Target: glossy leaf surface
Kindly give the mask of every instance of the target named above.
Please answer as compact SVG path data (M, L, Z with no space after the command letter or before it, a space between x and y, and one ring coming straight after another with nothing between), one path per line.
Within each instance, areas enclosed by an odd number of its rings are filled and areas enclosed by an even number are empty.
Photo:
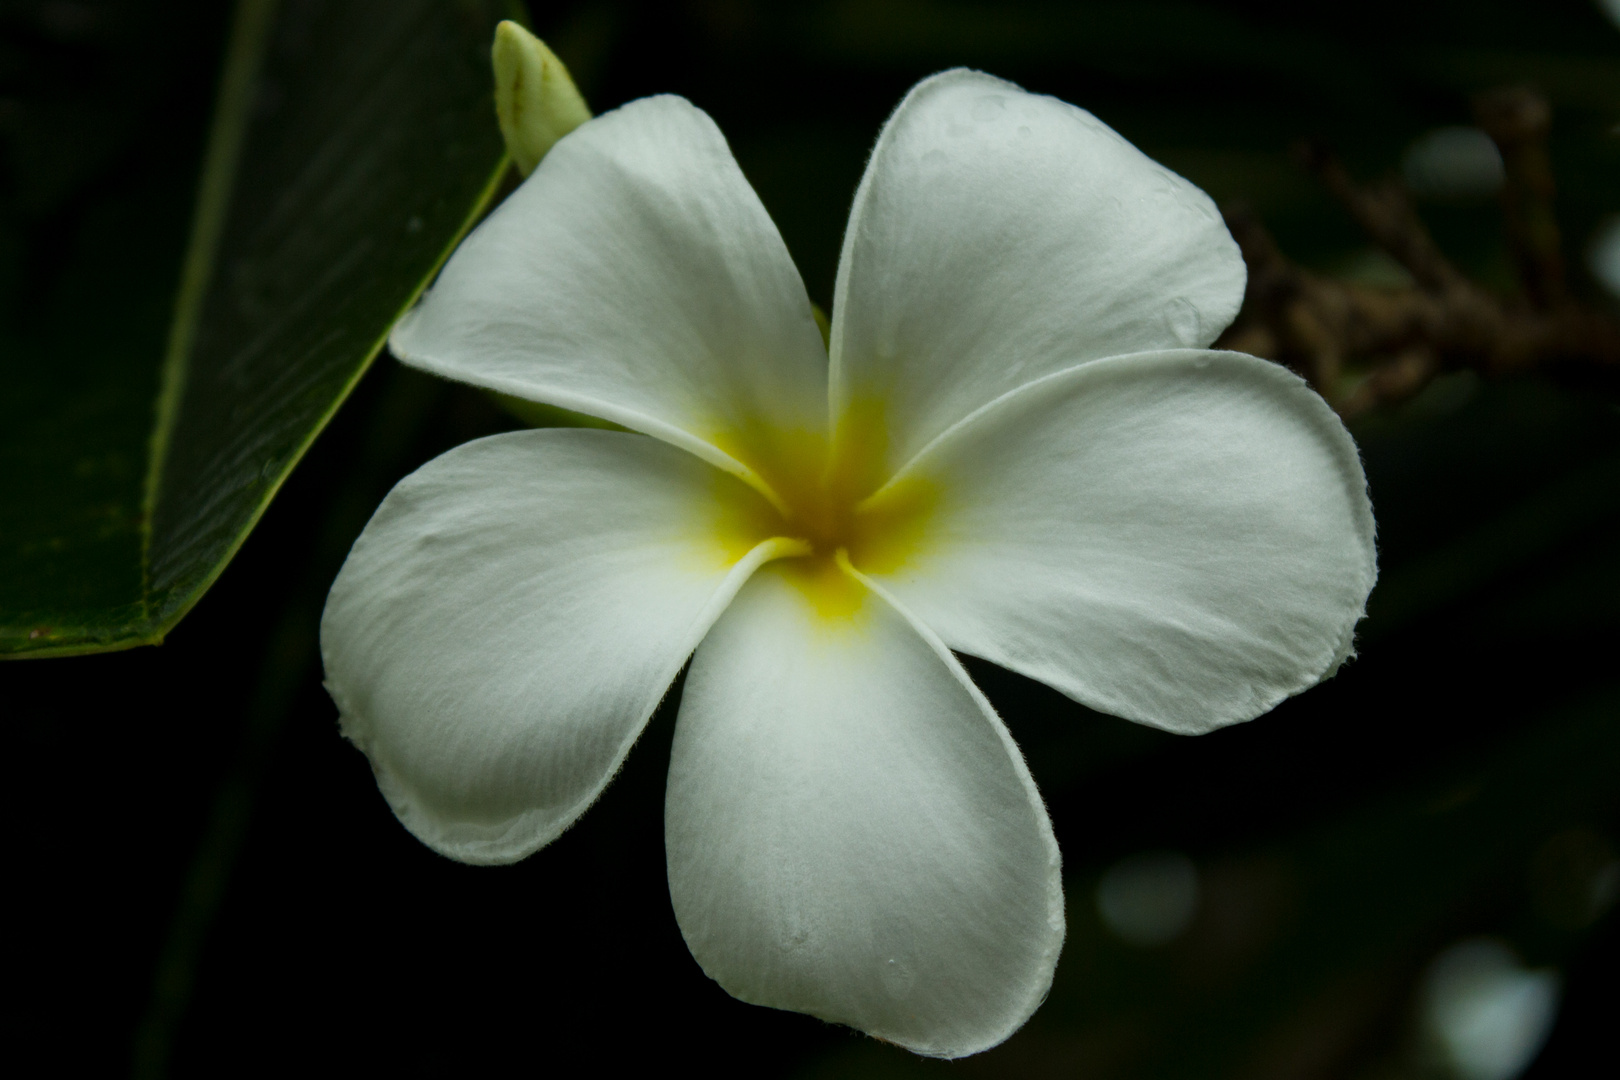
M496 0L450 4L244 0L227 32L211 126L133 155L145 182L93 203L37 320L22 312L0 335L0 655L96 652L160 641L217 578L298 460L378 352L393 320L410 304L486 200L506 164L491 101L488 51L494 24L511 11ZM118 85L62 122L91 131L155 78L148 67L130 90Z

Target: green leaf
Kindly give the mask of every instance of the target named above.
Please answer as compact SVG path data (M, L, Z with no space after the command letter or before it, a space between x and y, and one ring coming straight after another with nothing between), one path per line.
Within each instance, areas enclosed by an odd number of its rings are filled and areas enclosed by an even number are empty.
M92 197L38 326L0 328L0 655L62 655L159 642L218 577L296 463L380 350L392 322L409 306L488 201L507 165L493 109L489 56L493 27L513 10L494 0L395 0L389 3L241 0L231 29L199 180L184 180L185 159L132 170L110 195ZM112 86L102 112L117 112L120 87Z

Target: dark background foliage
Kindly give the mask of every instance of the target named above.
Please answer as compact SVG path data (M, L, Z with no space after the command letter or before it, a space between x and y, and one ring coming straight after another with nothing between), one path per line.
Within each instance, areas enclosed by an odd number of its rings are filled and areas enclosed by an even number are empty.
M403 1075L547 1069L575 1056L638 1070L690 1066L762 1076L929 1074L1130 1077L1414 1077L1428 1075L1412 1008L1423 968L1441 947L1478 933L1504 937L1531 963L1564 971L1564 1007L1532 1077L1592 1075L1588 1060L1615 1060L1616 922L1565 917L1558 857L1572 834L1613 852L1619 829L1620 417L1611 398L1538 380L1444 379L1409 404L1356 422L1380 526L1382 573L1356 659L1333 680L1245 726L1184 740L1091 713L1026 680L974 665L1028 755L1066 856L1070 935L1051 997L1027 1028L998 1050L952 1067L923 1061L819 1021L736 1003L700 973L674 926L663 874L661 794L675 710L666 705L605 797L569 834L517 867L475 870L433 856L392 820L359 754L339 738L313 646L323 595L351 540L393 481L450 446L514 423L483 397L384 361L361 384L216 586L160 649L0 666L14 914L6 948L14 991L12 1055L55 1072L232 1075L342 1067ZM782 230L816 301L828 304L844 216L872 137L906 87L932 70L967 63L1082 105L1221 200L1247 199L1293 257L1328 273L1386 273L1352 224L1287 156L1299 136L1327 139L1363 177L1391 171L1414 136L1467 120L1471 91L1527 80L1550 95L1560 214L1574 263L1602 216L1620 210L1620 31L1590 3L985 3L896 0L794 4L712 2L537 4L533 16L598 111L655 91L682 93L715 117ZM171 284L73 270L75 245L118 200L189 198L227 26L220 4L0 3L0 312L10 341L58 339L88 324L76 348L106 350L167 314ZM1185 936L1158 950L1130 948L1104 931L1091 900L1101 870L1132 851L1170 848L1191 854L1203 875L1203 904ZM1497 289L1513 284L1496 212L1488 202L1424 206L1439 241L1465 270ZM132 235L114 244L175 244L183 238Z

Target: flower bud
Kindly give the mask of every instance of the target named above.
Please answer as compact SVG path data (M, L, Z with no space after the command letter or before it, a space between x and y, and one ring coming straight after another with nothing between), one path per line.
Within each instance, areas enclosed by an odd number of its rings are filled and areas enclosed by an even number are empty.
M492 49L497 117L511 160L525 177L530 174L557 140L592 117L564 65L539 38L509 19L498 24Z

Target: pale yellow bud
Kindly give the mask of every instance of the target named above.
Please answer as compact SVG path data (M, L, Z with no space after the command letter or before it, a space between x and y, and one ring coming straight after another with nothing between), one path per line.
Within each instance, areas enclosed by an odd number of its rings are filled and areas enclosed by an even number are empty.
M492 51L496 110L510 158L524 176L530 174L555 142L592 116L564 65L541 40L513 21L502 21L497 27Z

